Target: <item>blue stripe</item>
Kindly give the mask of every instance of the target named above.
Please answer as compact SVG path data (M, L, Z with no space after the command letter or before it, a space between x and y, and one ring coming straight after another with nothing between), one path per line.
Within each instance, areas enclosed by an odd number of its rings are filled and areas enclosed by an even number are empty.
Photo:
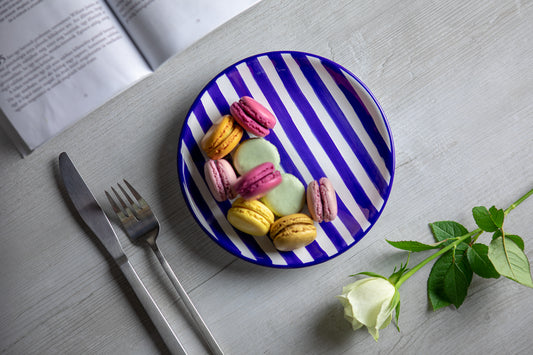
M341 253L357 242L367 233L355 219L353 209L360 209L372 227L380 213L369 198L378 197L373 193L366 195L357 179L352 160L343 157L347 148L349 154L363 169L360 177L370 180L386 204L390 192L394 171L394 149L385 118L373 96L359 79L342 67L328 59L305 53L288 51L267 53L247 58L229 67L207 85L195 101L181 131L178 156L178 170L188 205L198 210L201 227L227 251L251 262L267 266L286 267L281 261L275 261L270 258L276 255L287 263L288 267L298 267L320 263L336 255L328 255L316 240L305 247L312 259L304 262L293 252L265 251L254 237L233 229L226 235L222 226L230 228L224 217L231 206L231 201L218 202L202 196L207 191L203 182L205 155L199 146L201 135L195 140L190 127L198 125L205 134L220 115L229 114L229 106L236 97L254 96L241 75L247 67L255 81L249 83L254 91L257 85L284 129L275 129L265 138L276 146L280 154L282 169L294 175L306 186L301 172L296 168L295 161L302 161L314 180L326 175L313 153L320 148L324 150L335 170L348 190L345 196L338 195L338 214L336 223L324 223L320 225L325 238ZM288 104L297 108L293 121L279 94L280 90L289 93ZM310 130L317 141L314 146L307 142L300 131L303 127ZM331 136L326 123L321 122L318 113L323 111L327 118L336 128ZM342 94L338 97L327 89L330 78ZM198 176L189 171L185 161L191 162L201 177L196 181L191 176ZM364 145L360 138L363 132L367 132L374 147ZM267 74L261 64L269 61L273 65L275 72ZM293 147L297 150L296 160L291 159L285 148ZM348 209L344 201L352 197L358 206ZM307 98L298 84L314 91ZM337 146L334 141L338 133L343 145ZM338 104L346 98L349 110ZM380 157L391 175L382 169ZM375 148L380 158L371 159ZM359 131L353 122L362 125L364 131ZM285 147L280 143L289 140L291 145ZM372 102L366 108L367 96ZM207 99L208 105L203 106L202 99ZM321 109L315 112L311 103ZM193 113L198 122L191 122ZM275 87L280 79L282 87ZM227 79L234 90L229 89ZM217 202L218 207L210 209ZM359 94L359 90L367 92Z
M352 148L362 166L375 187L379 192L382 198L385 198L388 185L377 166L356 133L330 92L312 65L307 57L301 54L293 54L292 56L300 68L316 94L318 98L338 128L344 139Z
M323 60L322 64L325 69L330 75L351 105L361 122L367 133L371 138L375 145L380 155L383 159L387 168L392 176L393 170L393 162L392 155L388 147L368 110L356 92L353 86L338 68Z
M287 128L285 131L294 145L298 147L299 154L302 158L302 160L307 162L307 167L314 179L317 180L326 175L305 141L301 135L274 88L257 60L254 60L247 63L254 78L270 105L274 113L279 119L283 118L283 126ZM307 186L300 173L296 168L292 160L277 137L275 133L271 133L266 137L272 140L280 152L282 166L284 170L296 176ZM341 250L345 242L339 232L332 226L328 236L337 249ZM345 219L341 221L346 225L356 225L360 229L359 224L351 214L347 214Z
M306 184L302 176L292 161L292 160L277 137L274 131L272 131L267 137L271 143L275 144L283 158L282 161L283 170L295 176L306 186ZM237 69L234 67L226 74L231 84L239 96L239 97L252 95ZM325 226L325 230L327 230L328 237L339 252L346 247L346 243L336 228L332 228L331 226ZM351 215L345 222L352 235L355 235L361 228L355 219ZM316 257L324 252L315 246L313 250L311 250L312 246L308 246L307 248L312 255L316 255ZM343 208L347 210L343 203L341 208Z
M293 251L289 251L283 252L279 251L280 256L286 261L288 265L293 265L297 266L299 265L303 265L303 263L301 259L299 259Z
M236 91L239 98L244 96L248 96L251 97L252 95L241 76L236 67L232 67L226 74L227 77L233 87Z
M225 115L230 113L230 108L225 98L222 94L216 82L213 82L209 87L207 91L209 95L213 100L218 110L221 114L221 115Z
M228 238L206 203L201 194L195 182L189 177L187 181L187 185L191 193L194 197L194 200L206 220L216 231L217 236L232 244L234 243ZM190 151L192 159L196 167L201 173L203 177L203 166L205 162L203 157L188 125L185 125L182 134L183 141ZM260 259L264 262L272 262L253 237L247 235L243 233L236 233L252 253L256 259ZM225 217L231 205L230 201L217 202ZM184 169L185 173L190 176L190 173L188 169Z
M278 73L291 98L307 123L312 130L316 138L328 154L329 158L334 162L338 172L345 183L350 189L354 198L367 218L377 213L377 211L357 180L352 171L342 156L318 117L297 84L292 74L280 54L272 54L268 56L274 63L277 68L279 68Z
M293 164L292 160L277 137L274 131L266 138L270 137L270 141L277 146L281 156L283 156L282 162L283 170L294 175L306 185L303 178L300 173ZM354 236L361 231L361 227L349 212L342 200L338 199L338 205L339 213L342 217L340 219L352 236ZM232 67L226 74L230 82L240 97L245 96L253 96L236 68L237 67ZM338 251L342 250L348 245L337 229L330 224L324 224L322 227L335 247ZM319 254L319 252L315 250L314 254ZM291 165L289 166L289 161Z
M320 248L320 247L317 241L315 240L307 246L306 247L306 248L311 255L315 255L313 257L315 261L325 260L330 257Z
M207 132L208 130L212 125L213 124L206 111L201 101L199 100L196 106L194 107L193 112L196 117L197 120L202 128L204 132Z
M213 215L209 207L205 202L195 182L190 173L188 169L184 169L184 175L183 173L184 182L195 203L206 222L210 225L216 235L219 239L231 253L242 256L242 253L237 247L225 233L215 217Z
M274 264L268 256L262 249L252 236L242 233L237 233L239 237L251 252L255 259L251 259L242 255L242 252L225 233L218 221L213 215L210 210L209 207L202 198L201 194L189 171L185 169L185 177L184 175L185 182L188 187L191 194L195 199L197 206L208 224L212 227L220 242L224 244L230 252L241 257L256 261L260 261L264 264L270 265Z

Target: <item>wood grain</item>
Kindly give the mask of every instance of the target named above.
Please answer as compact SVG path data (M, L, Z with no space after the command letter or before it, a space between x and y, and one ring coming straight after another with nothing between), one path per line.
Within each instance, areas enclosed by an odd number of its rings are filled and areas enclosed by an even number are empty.
M386 244L385 239L431 241L428 222L451 219L473 228L470 209L478 204L505 207L533 186L533 3L529 1L305 1L263 0L166 63L157 72L114 99L22 160L2 133L0 148L0 305L0 352L8 354L108 353L115 354L143 354L165 352L164 346L122 275L71 210L58 177L57 156L67 150L99 201L107 210L103 190L125 177L134 184L158 214L163 228L158 243L225 352L229 354L356 354L360 353L441 354L514 354L529 353L533 340L527 333L533 320L533 291L505 279L486 280L475 277L463 307L430 312L425 291L428 266L402 286L401 333L392 326L382 331L378 344L364 331L352 332L335 297L355 272L367 270L387 274L406 257ZM279 49L300 50L327 57L346 67L367 84L382 106L390 124L396 148L396 170L392 195L378 223L360 243L332 261L304 269L282 270L263 268L233 257L212 242L195 223L181 195L176 170L176 153L180 128L190 105L203 86L223 68L249 55ZM194 330L184 308L151 252L130 244L123 232L117 229L129 257L192 355L208 351ZM526 201L505 221L509 231L525 238L527 255L533 255L533 201ZM412 255L413 264L427 254Z

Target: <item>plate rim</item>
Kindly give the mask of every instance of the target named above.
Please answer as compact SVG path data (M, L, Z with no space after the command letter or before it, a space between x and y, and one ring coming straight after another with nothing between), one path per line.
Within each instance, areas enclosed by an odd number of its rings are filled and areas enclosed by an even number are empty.
M375 225L380 218L387 204L391 194L394 183L396 164L395 144L387 117L384 112L378 100L372 92L362 80L345 67L330 59L322 56L303 51L283 50L274 50L251 55L239 60L228 66L207 82L198 93L189 108L181 125L178 141L176 167L181 192L190 213L203 231L220 247L225 251L238 258L253 264L271 268L284 269L293 269L307 267L323 263L333 259L349 250L365 237ZM382 118L389 138L391 159L390 181L386 192L383 197L383 203L381 207L377 212L375 220L360 237L344 249L329 257L300 264L290 264L285 265L264 263L260 260L249 258L231 251L214 238L210 231L207 230L193 211L194 210L189 200L186 196L185 186L180 168L184 164L183 159L180 153L182 148L183 140L183 136L185 125L193 110L211 85L233 68L244 62L248 61L255 58L276 54L294 54L312 57L338 68L345 72L360 85L370 97L376 106Z

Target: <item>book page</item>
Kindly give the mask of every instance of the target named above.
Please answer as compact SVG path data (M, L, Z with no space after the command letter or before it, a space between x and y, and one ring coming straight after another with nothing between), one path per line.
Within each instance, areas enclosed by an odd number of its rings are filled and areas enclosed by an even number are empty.
M73 1L51 0L1 0L0 5L0 106L6 117L30 150L35 148L87 114L133 83L151 72L147 64L105 3L98 0L79 0Z
M259 0L106 0L152 68L155 69L165 61L237 14Z

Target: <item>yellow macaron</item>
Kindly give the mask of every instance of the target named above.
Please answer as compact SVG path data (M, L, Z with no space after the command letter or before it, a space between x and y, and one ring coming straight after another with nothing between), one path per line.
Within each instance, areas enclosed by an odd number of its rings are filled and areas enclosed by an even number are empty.
M273 212L261 202L257 200L246 200L242 198L238 198L233 203L227 214L227 218L231 225L235 227L236 229L254 236L259 236L266 235L275 219Z
M295 213L280 218L271 225L269 236L276 248L281 251L289 251L304 247L314 241L317 235L317 231L312 218L305 214L301 213Z
M215 121L202 139L200 145L201 147L211 159L215 160L220 159L230 153L237 145L240 141L243 135L243 129L235 121L231 115L226 115Z

